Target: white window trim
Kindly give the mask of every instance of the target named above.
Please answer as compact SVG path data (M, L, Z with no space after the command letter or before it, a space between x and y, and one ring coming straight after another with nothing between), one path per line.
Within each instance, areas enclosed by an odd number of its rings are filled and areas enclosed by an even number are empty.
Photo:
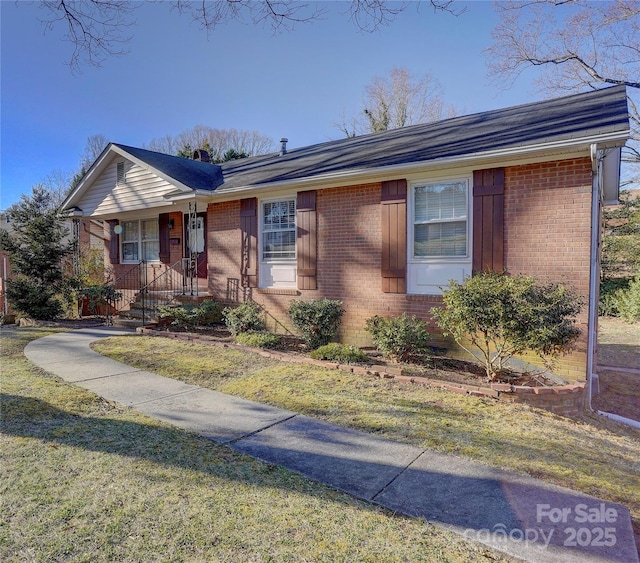
M293 201L294 205L295 228L297 233L297 205L296 196L286 196L282 196L262 199L258 201L258 243L259 285L260 288L287 288L289 289L297 287L297 244L294 245L294 257L288 258L264 258L263 246L264 242L264 204L285 201Z
M138 254L139 258L136 260L128 260L124 259L123 244L126 242L134 242L132 241L125 241L122 234L121 234L119 238L120 264L137 264L143 261L142 257L142 222L147 221L155 221L159 223L159 219L156 215L155 217L145 217L137 219L128 219L120 221L121 225L127 222L138 222L138 238L137 242L138 246ZM146 260L147 263L160 263L159 256L158 259L152 260ZM159 230L159 225L158 226L158 232Z
M438 288L447 286L448 279L455 279L462 282L465 277L471 275L472 265L473 239L472 241L473 226L472 221L473 217L472 180L472 175L437 177L410 181L409 185L407 207L407 294L418 294L441 295L442 291ZM415 239L415 189L430 184L465 182L467 187L466 256L423 257L414 255ZM433 284L429 285L425 280L433 280Z

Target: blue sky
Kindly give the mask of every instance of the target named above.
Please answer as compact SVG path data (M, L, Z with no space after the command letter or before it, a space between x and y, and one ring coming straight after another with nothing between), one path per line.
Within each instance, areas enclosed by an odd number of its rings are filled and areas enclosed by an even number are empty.
M232 22L218 27L208 35L186 17L171 11L168 1L147 5L137 12L128 55L109 59L99 68L86 66L75 76L67 65L73 48L64 39L62 25L45 34L38 3L0 0L1 38L1 167L0 209L6 208L53 173L73 173L78 167L88 136L102 133L108 140L139 147L160 136L177 134L196 125L257 131L272 138L288 137L291 148L343 137L333 124L358 112L366 86L376 76L384 75L394 66L406 67L416 76L429 72L441 82L448 101L467 114L541 99L526 76L508 91L487 77L484 50L489 44L496 19L491 2L466 2L467 12L458 17L434 12L427 3L411 5L394 23L373 33L363 33L340 12L346 4L326 2L327 16L319 22L297 25L294 31L274 34L270 27Z

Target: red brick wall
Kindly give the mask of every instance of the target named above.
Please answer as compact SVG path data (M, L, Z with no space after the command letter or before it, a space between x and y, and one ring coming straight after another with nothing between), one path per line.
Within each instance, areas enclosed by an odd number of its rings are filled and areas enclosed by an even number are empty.
M345 312L340 337L343 341L364 345L370 344L370 336L364 329L366 319L374 315L393 316L405 311L430 321L430 308L442 300L436 296L385 294L381 292L381 242L380 183L319 190L317 195L318 244L317 281L318 289L314 291L242 289L240 285L241 238L240 231L239 202L209 204L208 211L209 292L217 299L233 303L249 297L264 305L271 316L271 323L288 325L286 311L291 299L312 299L324 297L343 300ZM541 164L507 167L505 179L505 266L512 274L527 273L547 281L560 281L574 287L587 299L589 284L591 177L590 160L586 158ZM557 373L575 379L584 379L586 370L586 308L579 320L584 332L577 352L563 359L558 365Z

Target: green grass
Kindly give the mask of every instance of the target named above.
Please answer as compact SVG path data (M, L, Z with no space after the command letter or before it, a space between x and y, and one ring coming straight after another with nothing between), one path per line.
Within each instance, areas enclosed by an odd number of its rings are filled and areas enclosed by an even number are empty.
M184 561L477 561L509 560L479 545L464 541L460 536L414 519L404 518L279 468L249 458L217 444L107 401L44 372L26 360L21 351L29 340L53 332L42 329L19 329L1 334L1 371L0 494L2 513L0 520L0 560L9 562ZM211 378L220 385L237 381L255 362L252 354L244 361L222 355ZM107 344L134 351L153 343L157 365L169 366L173 344L167 341L127 338L114 340ZM214 348L176 346L182 357L188 357L186 378L207 379L211 363L201 367L191 352L197 350L201 357L210 356ZM269 361L264 378L280 370L277 363Z
M640 431L624 427L593 415L586 415L580 420L571 420L525 406L455 394L439 390L307 365L281 363L244 352L159 338L137 336L106 339L96 343L95 349L120 361L194 384L269 404L422 447L461 455L496 466L527 474L610 501L622 503L630 508L636 532L640 531Z

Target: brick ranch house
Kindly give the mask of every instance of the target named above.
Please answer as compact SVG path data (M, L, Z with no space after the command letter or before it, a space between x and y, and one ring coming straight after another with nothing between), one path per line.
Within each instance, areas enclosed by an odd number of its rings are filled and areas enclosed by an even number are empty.
M618 199L621 148L630 134L625 90L617 87L289 150L274 153L218 164L209 163L207 154L196 150L195 161L113 143L107 146L63 205L77 215L105 221L105 261L117 277L143 260L151 278L198 250L198 277L209 296L227 304L252 298L264 306L271 318L287 325L286 309L292 299L340 298L345 310L340 340L362 345L370 343L364 320L374 315L391 316L406 312L431 321L430 309L441 304L441 286L485 269L530 274L543 280L566 283L576 289L588 304L578 320L584 331L576 351L559 362L556 373L572 380L584 380L591 372L596 352L601 206Z

